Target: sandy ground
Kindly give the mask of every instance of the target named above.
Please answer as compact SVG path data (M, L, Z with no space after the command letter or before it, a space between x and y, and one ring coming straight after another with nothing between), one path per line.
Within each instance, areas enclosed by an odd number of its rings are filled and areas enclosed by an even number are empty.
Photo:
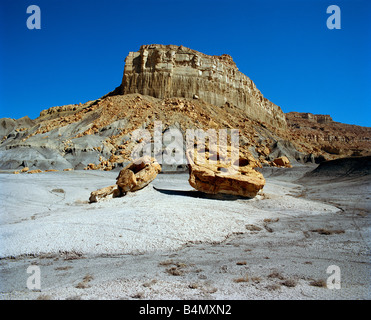
M207 197L193 190L188 183L188 174L160 174L147 188L123 197L92 204L87 202L91 191L114 184L118 172L84 171L32 174L0 174L0 299L370 299L370 249L371 245L370 226L370 176L338 179L298 179L314 167L303 167L288 169L267 168L263 172L267 182L262 193L254 199L244 199L232 197ZM27 289L27 268L31 265L39 266L41 273L41 290ZM341 289L329 289L324 284L330 275L326 271L333 264L341 269Z

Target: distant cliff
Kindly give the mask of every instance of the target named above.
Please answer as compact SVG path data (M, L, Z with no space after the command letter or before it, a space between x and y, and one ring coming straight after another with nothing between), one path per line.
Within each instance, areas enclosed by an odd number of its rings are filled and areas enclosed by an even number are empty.
M246 116L254 120L267 123L273 126L286 128L286 120L281 108L266 99L247 76L240 72L232 58L226 54L219 56L210 56L182 46L168 45L143 45L138 52L130 52L125 61L125 69L120 90L121 94L138 93L162 99L171 97L198 98L216 106L233 105L243 110Z
M319 115L308 113L291 112L286 114L287 123L291 138L304 147L307 146L311 149L316 153L321 153L325 152L326 158L331 155L354 156L368 155L370 151L371 141L371 128L341 123L333 121L330 115Z
M333 120L331 116L329 115L315 114L309 113L291 112L287 114L287 118L288 118L291 120L296 119L300 121L300 119L304 119L313 122L322 123L326 123L333 122Z

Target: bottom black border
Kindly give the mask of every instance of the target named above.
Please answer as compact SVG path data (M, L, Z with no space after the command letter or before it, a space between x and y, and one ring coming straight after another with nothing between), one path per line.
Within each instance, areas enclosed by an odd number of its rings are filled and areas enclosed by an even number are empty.
M3 314L9 310L13 315L24 312L26 316L30 312L42 318L44 313L45 317L50 318L51 313L44 308L53 307L53 316L62 315L85 316L92 316L99 317L101 313L105 317L110 315L114 315L120 319L209 319L217 318L220 319L244 319L258 317L276 317L281 316L286 317L302 317L307 315L313 317L321 317L328 316L332 318L335 316L344 316L345 311L356 311L358 314L369 305L367 300L360 301L350 300L256 300L80 300L76 301L58 300L13 300L9 301L0 301ZM170 316L168 312L168 308L173 308Z

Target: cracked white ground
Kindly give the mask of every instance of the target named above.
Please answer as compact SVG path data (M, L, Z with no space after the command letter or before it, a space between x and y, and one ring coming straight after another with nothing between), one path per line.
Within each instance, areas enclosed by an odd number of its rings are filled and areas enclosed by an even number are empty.
M291 169L267 169L263 172L267 182L262 193L252 200L230 197L202 197L189 186L187 174L160 174L147 188L123 197L92 204L88 203L90 192L115 183L117 172L90 171L52 172L37 174L0 174L0 272L0 299L314 299L370 299L370 183L368 177L334 180L308 180L303 184L295 181L311 168L302 166ZM325 272L330 265L340 266L341 274L341 289L328 289L323 284L330 275ZM27 268L32 264L39 266L41 273L41 290L27 289Z

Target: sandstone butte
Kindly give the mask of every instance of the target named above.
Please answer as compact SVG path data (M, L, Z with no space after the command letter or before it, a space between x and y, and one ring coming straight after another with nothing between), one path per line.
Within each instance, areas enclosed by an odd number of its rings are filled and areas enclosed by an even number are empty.
M286 127L285 115L279 107L265 98L248 77L239 71L231 56L224 54L220 56L210 56L182 46L168 45L143 45L138 52L130 52L125 61L125 66L122 83L119 89L121 94L138 93L162 99L172 97L198 98L218 107L231 104L242 110L246 116L252 119L262 121L278 127Z
M23 172L40 169L44 172L48 170L116 170L132 162L131 152L140 142L132 138L133 131L142 127L152 132L156 120L163 124L162 133L174 127L184 133L188 128L211 129L238 129L241 158L254 158L259 166L277 166L274 160L284 156L289 160L290 164L322 161L348 156L363 156L371 153L371 128L343 124L333 121L329 115L317 115L293 112L284 114L280 107L266 99L249 78L240 72L230 55L210 56L182 46L166 45L142 45L138 52L130 52L126 58L123 76L118 87L101 98L87 102L53 107L41 111L40 116L33 120L26 116L17 120L6 118L0 119L0 169L11 169ZM178 170L178 166L169 168L163 165L161 171ZM186 170L185 162L179 170Z

